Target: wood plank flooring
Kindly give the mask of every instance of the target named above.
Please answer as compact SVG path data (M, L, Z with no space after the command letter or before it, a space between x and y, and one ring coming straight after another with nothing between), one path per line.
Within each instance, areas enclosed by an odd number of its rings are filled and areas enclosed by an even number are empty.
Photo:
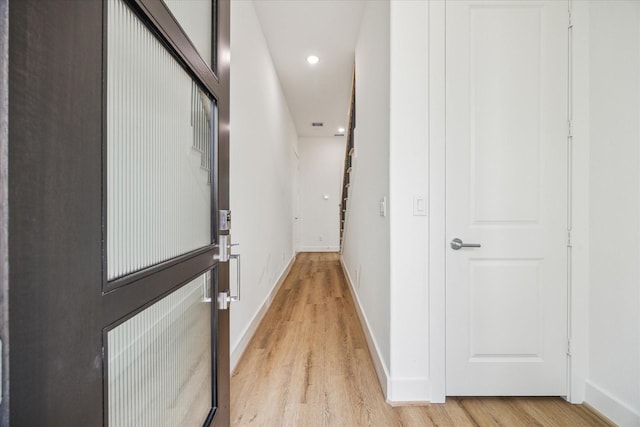
M425 406L391 407L385 402L356 312L337 255L333 253L301 253L249 345L231 380L231 414L233 426L452 426L613 426L584 406L569 404L559 398L448 398L446 404L434 404Z

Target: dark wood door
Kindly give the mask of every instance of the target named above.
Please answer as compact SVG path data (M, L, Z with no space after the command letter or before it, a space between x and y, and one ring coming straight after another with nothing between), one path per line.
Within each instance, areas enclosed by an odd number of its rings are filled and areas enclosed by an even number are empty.
M123 354L143 341L132 332L117 334L129 323L153 310L162 320L150 324L169 324L158 307L190 287L202 289L203 296L192 304L209 319L205 328L197 327L188 311L172 313L174 319L189 321L167 335L151 335L145 357L157 356L156 374L185 368L184 359L172 357L171 349L185 345L183 339L199 332L188 344L211 349L198 359L209 385L210 405L205 411L199 406L196 418L204 425L229 426L229 316L205 298L228 288L228 264L216 262L217 242L226 231L218 231L218 210L228 209L228 172L229 68L224 56L229 46L229 2L213 1L213 61L205 62L162 0L22 0L9 2L9 88L8 117L9 209L8 227L9 283L9 393L4 393L2 405L8 407L9 425L143 425L151 415L137 412L134 418L115 417L114 406L126 403L136 410L154 405L163 406L167 403L153 398L164 385L148 364L148 358L132 357L129 364L113 362L115 354ZM179 186L162 197L142 197L176 185L171 173L171 151L159 162L155 142L163 139L171 127L152 130L153 122L164 123L172 116L160 106L174 104L169 91L181 95L177 83L163 87L154 70L155 56L143 54L134 61L150 70L146 78L122 89L120 93L132 95L130 111L142 110L150 120L139 129L112 119L118 114L130 120L133 114L113 106L112 88L128 74L109 74L116 45L109 32L110 9L116 1L134 18L138 37L129 41L148 43L190 87L192 139L198 143L187 156L202 159L202 168L193 173L208 182L210 190L206 214L197 217L211 219L207 235L170 248L190 225L165 214L168 208L179 214L190 208L173 199L183 192ZM122 162L110 147L110 139L116 131L125 136L125 144L145 137L152 145L125 156ZM152 171L135 178L147 186L134 187L133 179L114 181L113 177L126 177L127 170ZM139 380L114 386L114 372L120 372L122 378L135 377ZM185 394L185 382L170 382L175 395ZM166 176L170 179L151 185L155 176ZM148 221L126 222L135 215ZM134 375L121 374L131 368Z

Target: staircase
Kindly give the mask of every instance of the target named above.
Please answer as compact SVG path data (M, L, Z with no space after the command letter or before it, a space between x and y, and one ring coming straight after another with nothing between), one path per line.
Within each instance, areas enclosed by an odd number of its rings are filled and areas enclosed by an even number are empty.
M349 122L347 130L346 146L344 168L343 176L342 193L340 208L340 251L342 252L346 219L347 213L347 208L350 191L351 181L351 177L353 162L353 158L355 154L354 139L354 131L356 123L356 117L355 92L356 88L355 75L355 69L352 80L351 103L349 113Z

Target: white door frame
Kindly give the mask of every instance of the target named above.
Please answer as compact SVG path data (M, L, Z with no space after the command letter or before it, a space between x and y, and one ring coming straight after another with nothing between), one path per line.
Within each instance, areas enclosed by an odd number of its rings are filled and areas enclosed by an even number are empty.
M446 340L445 308L446 302L446 177L445 84L445 0L428 0L428 130L429 194L430 211L428 240L429 254L429 368L430 402L439 403L446 401ZM579 239L582 248L578 257L570 252L569 267L581 273L568 276L569 295L567 308L569 335L571 341L571 355L568 370L567 399L573 403L581 403L584 399L584 388L586 375L588 351L587 333L588 323L588 274L588 250L587 243L588 221L582 216L576 218L576 212L587 212L588 204L588 178L588 143L578 147L574 144L573 151L568 154L573 157L573 167L569 168L569 182L580 183L578 187L569 192L569 203L577 207L570 211L569 223L574 224L572 237L574 242ZM581 47L588 36L585 29L588 25L588 5L583 2L573 7L574 43L579 42ZM572 49L569 55L571 70L588 65L588 52ZM570 82L570 101L581 100L575 105L585 105L581 89L584 84L582 72L577 85ZM576 124L588 123L588 107L575 112L574 125L574 142L578 134L582 137L584 128L578 128ZM577 18L586 24L580 32L574 31ZM580 283L576 286L575 278L579 275ZM571 0L567 0L568 7L572 7Z
M293 243L294 254L300 253L300 245L301 223L302 220L301 215L301 206L300 183L300 158L297 145L293 148L294 176L294 193L293 222L294 228Z
M446 228L446 181L445 110L445 0L430 0L428 6L428 127L429 195L430 211L428 228L429 266L428 273L429 295L429 377L431 403L444 403L446 394L446 344L445 304L446 300Z

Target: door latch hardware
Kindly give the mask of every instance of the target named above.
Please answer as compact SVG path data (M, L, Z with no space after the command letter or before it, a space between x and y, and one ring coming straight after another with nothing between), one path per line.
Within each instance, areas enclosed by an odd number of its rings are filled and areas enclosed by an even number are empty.
M230 291L226 290L222 292L219 292L217 299L218 305L219 310L227 310L229 307L230 298L229 297L229 292Z
M230 235L219 235L218 239L218 243L216 246L218 249L218 253L214 255L214 259L220 262L228 262L230 257L230 250L232 245L230 243Z
M217 246L219 250L218 254L214 255L214 259L220 262L228 262L232 259L236 260L237 264L236 277L236 287L237 291L236 295L230 295L230 291L226 290L219 293L217 298L219 309L224 310L228 309L230 302L240 301L241 283L241 258L240 254L230 254L232 246L238 246L238 244L230 244L230 235L219 235L219 242Z
M231 226L231 211L229 210L220 210L218 219L219 219L218 229L221 231L226 231L230 230Z
M461 248L468 247L472 247L477 248L481 247L481 244L475 243L463 243L463 241L462 240L458 238L454 238L450 243L451 248L455 250L459 250Z

